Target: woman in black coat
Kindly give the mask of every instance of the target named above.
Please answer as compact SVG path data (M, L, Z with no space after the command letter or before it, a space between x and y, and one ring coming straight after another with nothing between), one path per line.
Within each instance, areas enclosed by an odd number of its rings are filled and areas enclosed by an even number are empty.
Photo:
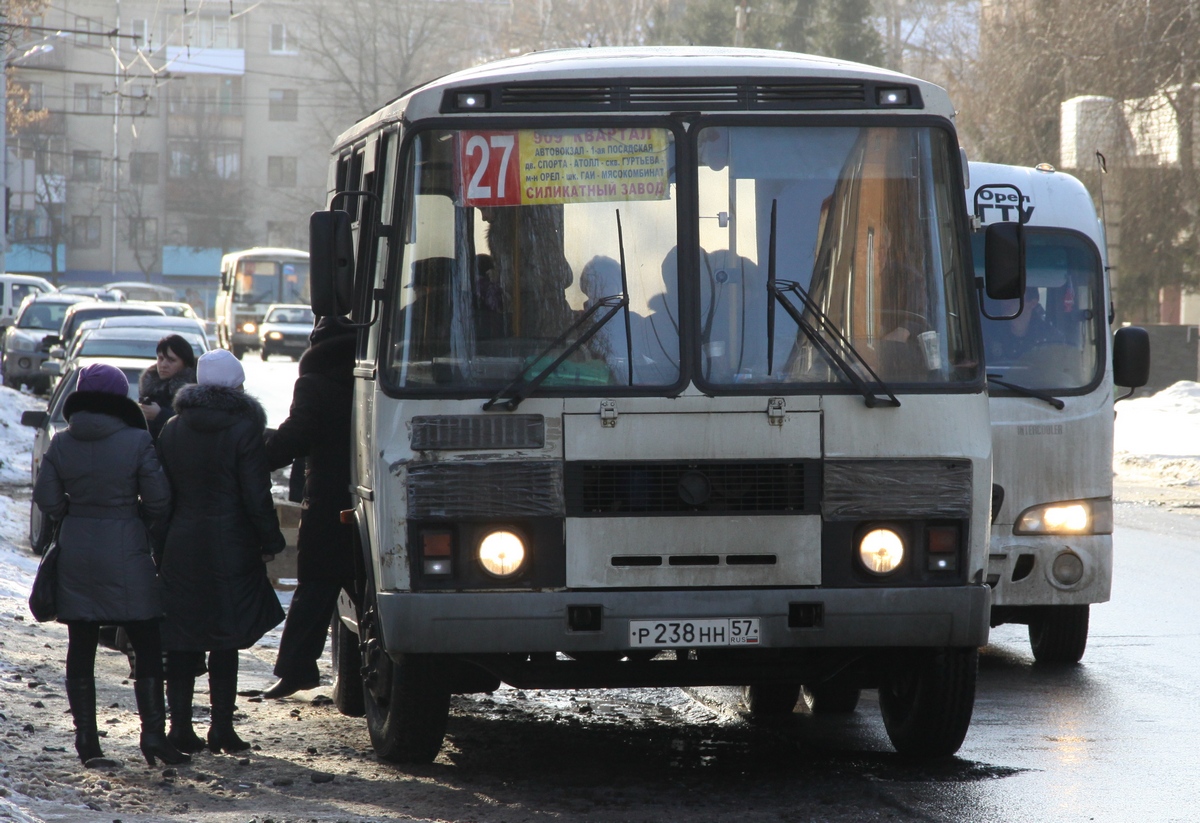
M34 502L51 518L62 521L58 539L57 618L69 627L65 685L76 729L75 747L82 763L102 755L96 721L94 664L101 623L124 626L136 653L134 689L142 725L140 747L149 765L158 757L171 764L190 759L171 746L164 734L163 666L158 623L163 611L144 518L156 518L166 514L170 493L140 409L127 395L129 382L118 368L95 363L80 370L76 389L63 404L68 427L54 436L43 459L34 491Z
M285 617L268 577L265 562L286 547L272 501L270 475L263 444L266 416L261 404L241 391L245 373L229 351L216 350L204 354L197 363L198 385L183 387L175 397L176 416L165 425L158 442L160 456L172 488L172 506L161 567L166 615L161 634L167 654L167 694L171 720L170 738L181 750L196 751L205 746L191 727L191 705L195 673L207 651L212 718L206 745L214 752L249 749L233 729L239 650L249 648Z
M298 583L289 608L273 673L280 679L263 693L265 697L279 698L318 686L318 664L341 588L352 589L354 574L352 527L341 522L340 513L351 506L350 487L351 430L356 334L334 316L321 319L311 337L312 345L301 358L289 416L268 439L265 449L272 468L284 467L300 457L306 457L305 491L298 536Z
M174 415L173 402L175 395L183 386L196 383L196 357L191 345L180 335L174 334L163 337L158 343L156 350L157 359L155 364L147 368L139 377L139 403L147 421L150 434L156 440L166 422Z

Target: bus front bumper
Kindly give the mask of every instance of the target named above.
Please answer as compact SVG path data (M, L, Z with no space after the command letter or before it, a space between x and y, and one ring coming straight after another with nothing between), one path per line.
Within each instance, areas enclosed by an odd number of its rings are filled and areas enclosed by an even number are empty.
M616 591L445 593L379 592L378 601L385 646L390 653L438 653L461 654L608 651L631 649L630 620L693 620L719 618L758 618L760 629L758 648L941 647L978 647L987 643L991 592L985 585L927 588ZM573 631L568 615L570 607L599 607L602 620L598 630Z
M993 532L990 548L987 582L994 587L993 606L1004 607L1078 605L1106 602L1110 599L1113 560L1111 535L1012 535L998 534ZM1072 583L1065 583L1055 577L1055 560L1065 554L1075 555L1081 571L1079 579Z

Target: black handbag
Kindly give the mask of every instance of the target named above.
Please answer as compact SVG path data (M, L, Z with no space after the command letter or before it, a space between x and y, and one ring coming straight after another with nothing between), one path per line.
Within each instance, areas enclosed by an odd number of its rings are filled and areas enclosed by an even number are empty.
M37 622L53 621L57 615L57 588L58 580L57 569L59 554L58 531L62 521L55 522L54 532L49 544L42 556L31 590L29 601L30 611Z

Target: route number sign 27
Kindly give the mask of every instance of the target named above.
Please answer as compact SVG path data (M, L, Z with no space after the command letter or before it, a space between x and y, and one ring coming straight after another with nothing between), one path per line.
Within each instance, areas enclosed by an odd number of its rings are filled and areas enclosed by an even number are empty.
M669 198L670 132L660 128L621 128L527 129L500 131L461 131L456 134L457 202L467 208L665 199Z

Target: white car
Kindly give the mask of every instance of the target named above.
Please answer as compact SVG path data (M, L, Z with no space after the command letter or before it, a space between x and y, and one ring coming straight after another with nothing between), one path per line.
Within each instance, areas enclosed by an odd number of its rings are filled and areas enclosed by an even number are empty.
M287 354L297 361L309 345L309 336L313 330L315 319L311 308L304 304L274 304L268 307L262 323L259 328L259 337L261 357L265 362L271 354Z

